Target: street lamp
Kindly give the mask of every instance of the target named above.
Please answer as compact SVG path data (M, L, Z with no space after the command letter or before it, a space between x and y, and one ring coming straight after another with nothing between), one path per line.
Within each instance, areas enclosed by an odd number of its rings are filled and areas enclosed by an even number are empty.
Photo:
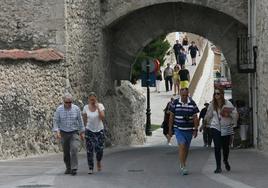
M146 118L146 131L145 129L146 136L150 136L152 135L151 126L151 117L150 100L150 87L149 89L150 83L150 62L148 58L146 61L146 79L147 95L147 101Z

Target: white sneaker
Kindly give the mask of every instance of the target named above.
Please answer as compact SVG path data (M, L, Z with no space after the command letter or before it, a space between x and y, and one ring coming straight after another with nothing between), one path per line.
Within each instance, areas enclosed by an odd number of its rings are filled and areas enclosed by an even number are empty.
M93 169L89 169L88 174L93 174Z
M186 167L181 167L180 171L181 173L181 175L188 175L188 169L187 171Z

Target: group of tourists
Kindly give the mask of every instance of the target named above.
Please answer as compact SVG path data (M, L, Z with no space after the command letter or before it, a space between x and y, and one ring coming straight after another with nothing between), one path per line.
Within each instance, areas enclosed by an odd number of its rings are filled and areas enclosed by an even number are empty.
M195 102L189 95L189 88L190 76L189 72L185 67L185 63L176 57L178 63L172 69L169 62L164 71L164 75L166 91L172 90L174 86L174 95L179 94L178 98L172 97L164 110L165 114L163 123L162 124L163 132L169 144L173 135L175 135L178 145L179 153L180 171L182 175L188 175L188 169L186 163L192 138L196 138L198 134L198 130L203 132L204 146L211 147L213 140L216 165L215 173L222 173L221 162L221 150L223 150L223 160L226 170L230 172L231 168L229 161L229 150L235 125L238 119L239 112L239 122L241 133L241 147L246 147L248 124L248 117L249 111L245 106L244 101L238 101L236 107L229 101L224 98L224 90L220 88L215 88L211 103L205 103L205 108L203 108L198 116L199 110ZM73 104L73 100L72 95L68 93L63 96L63 104L58 107L54 115L53 130L57 139L61 141L63 148L63 159L66 167L65 174L77 175L78 165L78 148L81 142L85 140L88 166L88 174L94 173L94 151L96 154L96 167L97 171L101 171L102 167L101 161L103 157L104 141L105 138L103 121L105 117L104 111L105 109L103 105L97 101L97 95L92 91L88 97L88 104L84 106L82 113L79 107ZM156 87L158 92L160 92L160 82L162 79L162 73L160 69L156 76ZM188 46L184 43L180 53L184 53L186 46L190 52L194 45ZM195 54L192 58L192 65L195 65ZM176 46L180 45L177 40ZM202 119L202 123L199 128L199 125ZM197 46L195 51L198 51Z
M213 140L216 165L215 173L222 173L221 160L221 149L223 152L223 160L226 171L230 171L231 167L229 161L229 157L230 147L234 139L234 129L239 125L240 129L241 143L240 147L244 149L247 145L248 116L249 111L245 106L244 102L238 101L236 107L229 101L224 98L224 90L221 88L215 88L212 100L210 103L204 103L205 107L203 108L198 117L199 110L196 104L189 94L189 88L190 76L189 72L185 67L185 62L188 60L184 49L187 49L191 56L192 60L192 65L196 65L196 56L199 51L193 40L188 48L187 37L185 37L182 44L177 40L173 48L175 53L176 60L176 64L173 69L168 62L168 64L164 71L164 76L166 91L170 91L174 87L174 97L179 93L180 98L171 97L171 99L164 110L164 120L162 124L163 132L169 145L172 136L175 135L178 145L179 152L180 170L182 175L188 175L188 170L186 166L186 162L189 151L191 140L197 136L198 131L203 132L204 147L211 147ZM202 122L200 126L198 125Z
M177 39L173 47L174 52L176 61L176 65L172 68L170 63L167 63L167 67L164 70L163 77L164 75L165 86L166 92L171 91L174 89L174 94L172 95L176 96L179 92L180 88L187 88L189 87L190 79L190 74L188 70L186 68L187 54L190 53L192 61L192 65L196 65L196 60L197 52L198 52L200 56L199 49L198 49L194 41L192 41L190 47L188 44L188 39L186 35L183 39L182 45ZM162 74L161 70L159 70L156 75L156 90L159 94L160 92L160 83L162 80ZM188 52L185 52L187 48Z
M174 52L176 61L176 65L172 68L170 63L167 63L167 67L165 68L163 73L163 77L162 76L162 72L160 68L155 74L156 82L156 92L160 93L160 84L164 76L165 86L166 92L171 91L174 87L174 97L178 94L181 87L185 88L185 87L189 88L190 76L189 72L186 68L186 61L188 61L187 56L188 52L190 54L192 61L192 65L196 65L196 60L197 52L200 54L199 50L194 41L191 42L191 45L189 45L187 34L182 40L182 44L177 40L173 47Z
M188 69L185 68L185 65L180 66L176 64L174 67L174 68L175 69L171 68L170 63L167 63L167 66L164 71L164 76L166 91L172 91L172 87L174 89L174 93L173 95L175 96L180 93L179 92L180 88L187 88L189 87L190 79L190 74L188 70Z
M196 138L198 133L198 129L203 132L205 146L210 147L213 139L216 164L215 173L222 173L221 162L221 149L223 152L223 162L227 171L231 170L229 159L230 145L231 137L234 133L234 123L238 120L241 130L241 144L244 148L246 144L248 125L248 115L249 111L245 106L244 101L237 101L237 108L229 101L224 98L224 90L220 88L215 88L212 101L209 103L205 103L205 108L202 109L198 118L199 110L194 100L189 95L189 89L184 86L180 88L180 98L171 98L165 109L165 115L163 125L163 132L167 139L169 144L172 136L175 135L178 145L179 153L180 171L183 176L189 173L186 163L192 138ZM63 104L58 107L54 115L53 130L57 139L61 140L63 148L63 159L66 167L65 174L77 175L78 165L78 148L80 144L80 139L86 142L86 148L88 167L88 174L92 174L94 170L94 151L96 154L96 165L97 171L101 171L102 167L101 161L103 157L104 141L104 128L103 121L105 117L104 111L105 109L103 105L97 101L97 95L92 91L88 97L88 104L84 106L82 113L79 107L73 104L73 99L71 94L65 94L63 98ZM199 123L202 118L202 126L199 127Z
M189 45L188 38L189 37L185 36L182 41L182 45L179 41L180 40L176 40L176 42L173 47L174 52L177 65L178 64L181 68L184 64L185 66L186 61L188 61L187 56L187 54L190 54L191 58L192 64L194 67L196 64L196 60L197 53L198 51L200 57L200 53L198 48L194 41L191 42L190 47Z
M94 92L90 92L88 98L88 104L84 106L82 113L79 107L73 103L72 95L68 93L63 96L63 104L58 107L54 115L53 124L53 130L57 139L60 140L63 147L63 159L66 167L65 174L77 175L78 165L78 148L80 144L80 139L86 142L86 147L88 167L89 169L88 174L92 174L94 170L94 152L96 153L96 157L97 161L96 165L97 167L97 171L101 171L102 167L101 161L103 156L104 142L104 128L103 121L105 116L104 111L105 109L103 105L97 101L97 96Z
M233 139L234 132L237 126L240 130L241 144L239 147L244 148L248 146L249 113L249 108L246 107L244 101L238 100L235 106L228 100L224 99L224 90L221 88L215 88L212 100L210 103L205 103L203 108L198 116L199 110L195 102L189 95L188 88L180 88L180 97L176 99L172 97L164 110L164 120L162 124L163 133L167 139L168 144L170 145L171 136L175 135L178 145L179 151L180 171L182 175L187 175L188 171L186 166L186 162L192 138L196 137L198 133L198 127L200 132L203 131L204 147L211 147L212 142L213 140L216 165L215 173L222 173L222 162L221 150L223 153L223 162L226 170L231 171L231 166L229 162L229 155L231 143ZM201 119L202 121L201 127L199 126Z

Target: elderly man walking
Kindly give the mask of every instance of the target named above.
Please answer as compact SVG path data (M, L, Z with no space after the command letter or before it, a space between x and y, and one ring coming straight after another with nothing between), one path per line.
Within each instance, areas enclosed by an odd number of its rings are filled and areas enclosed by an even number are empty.
M176 137L179 148L180 171L182 175L187 175L188 171L186 167L186 162L190 145L193 136L195 139L198 133L199 120L197 114L199 110L196 104L188 95L189 95L188 88L182 88L180 91L180 98L177 99L173 101L170 107L169 128L169 135L171 138L172 134L172 129L173 129Z
M59 106L54 114L53 125L53 130L56 134L56 138L61 140L61 141L63 148L64 162L66 166L65 174L77 175L78 163L78 147L80 143L79 139L81 138L83 141L84 137L84 132L85 130L84 125L82 119L81 112L78 106L72 104L73 100L71 94L65 94L63 98L63 104ZM79 137L80 134L80 138Z
M170 63L167 63L167 66L164 71L164 75L165 83L166 91L168 92L170 90L172 91L172 89L173 81L172 83L173 70L170 66ZM170 88L169 90L169 86L168 84L170 84Z

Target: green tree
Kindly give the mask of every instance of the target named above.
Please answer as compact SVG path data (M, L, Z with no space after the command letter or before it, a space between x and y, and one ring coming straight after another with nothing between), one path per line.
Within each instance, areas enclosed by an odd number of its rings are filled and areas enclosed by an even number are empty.
M141 75L142 72L141 63L147 59L148 58L154 59L158 59L160 63L161 67L164 64L165 60L165 55L170 52L168 52L169 48L171 47L170 43L166 40L166 35L162 35L152 41L147 45L144 47L142 51L138 53L136 60L133 66L131 79L132 83L135 83L135 80L139 79Z

